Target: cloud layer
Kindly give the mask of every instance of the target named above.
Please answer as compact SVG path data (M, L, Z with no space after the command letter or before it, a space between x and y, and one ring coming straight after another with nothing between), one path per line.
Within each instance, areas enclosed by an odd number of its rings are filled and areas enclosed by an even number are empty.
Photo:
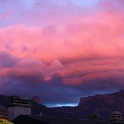
M0 94L9 94L28 95L29 97L37 95L42 99L43 103L49 105L53 105L71 103L77 103L80 97L90 95L97 93L103 93L110 92L124 88L124 51L123 53L124 45L124 11L123 7L124 3L123 0L96 0L87 2L82 0L77 1L73 0L68 1L66 0L55 0L54 2L50 2L50 0L31 0L27 2L24 0L20 1L16 0L12 1L6 0L1 0L0 3L0 48Z

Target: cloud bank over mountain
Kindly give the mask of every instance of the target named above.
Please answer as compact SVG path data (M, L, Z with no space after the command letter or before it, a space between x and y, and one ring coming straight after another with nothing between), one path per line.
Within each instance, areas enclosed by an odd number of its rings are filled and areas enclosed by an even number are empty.
M76 0L54 0L54 2L49 0L31 0L27 2L24 0L20 1L16 0L1 0L0 3L0 68L0 94L12 94L27 95L30 97L37 95L41 98L44 103L53 105L56 104L77 103L79 98L79 97L93 94L110 92L124 88L124 51L123 53L124 45L124 11L123 7L124 3L123 0L94 0L94 2L91 0L88 2L84 0L74 1Z

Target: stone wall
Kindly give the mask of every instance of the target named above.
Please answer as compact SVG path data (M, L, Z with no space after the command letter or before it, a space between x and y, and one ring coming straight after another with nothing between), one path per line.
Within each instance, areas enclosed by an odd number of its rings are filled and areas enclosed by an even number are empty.
M13 106L11 107L9 107L8 110L8 117L9 121L11 121L15 118L21 114L24 115L31 115L31 108L29 107Z

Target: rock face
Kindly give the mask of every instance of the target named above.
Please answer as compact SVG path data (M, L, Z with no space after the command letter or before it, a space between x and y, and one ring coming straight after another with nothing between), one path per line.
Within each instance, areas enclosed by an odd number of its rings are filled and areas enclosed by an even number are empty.
M78 108L79 108L83 111L86 111L86 113L96 113L100 115L101 117L105 118L109 118L111 112L114 111L121 111L123 115L124 113L124 90L121 90L121 91L109 94L97 95L93 96L85 97L80 98L80 103L79 101Z
M32 99L32 100L41 105L42 105L42 101L36 96L35 95Z
M122 112L122 115L124 115L124 90L121 90L121 91L109 94L98 95L85 97L80 98L80 102L79 102L78 106L74 107L54 107L53 110L61 111L63 112L67 112L73 114L75 117L80 118L89 118L87 117L93 114L96 114L101 119L109 120L110 118L110 114L114 111L118 111Z

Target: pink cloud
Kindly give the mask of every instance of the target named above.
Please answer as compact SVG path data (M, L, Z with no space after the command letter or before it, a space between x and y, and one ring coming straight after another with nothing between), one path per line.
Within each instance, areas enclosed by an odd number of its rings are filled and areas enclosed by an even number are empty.
M123 35L122 35L124 31L122 24L123 26L122 14L118 13L109 14L105 12L104 13L102 12L95 16L95 20L93 16L87 17L78 17L79 22L76 25L75 21L70 24L67 24L67 27L63 27L63 29L59 29L58 25L53 26L41 27L27 27L23 25L17 25L6 28L0 30L1 37L0 38L3 45L4 46L0 48L6 50L5 46L11 39L11 45L13 49L13 53L12 51L9 51L16 55L24 56L27 54L40 58L45 59L54 59L63 57L67 58L69 57L84 56L84 57L91 56L116 56L123 55L122 51L123 49ZM27 47L27 53L22 49L23 45ZM38 54L42 52L44 54ZM89 22L86 20L90 20Z

